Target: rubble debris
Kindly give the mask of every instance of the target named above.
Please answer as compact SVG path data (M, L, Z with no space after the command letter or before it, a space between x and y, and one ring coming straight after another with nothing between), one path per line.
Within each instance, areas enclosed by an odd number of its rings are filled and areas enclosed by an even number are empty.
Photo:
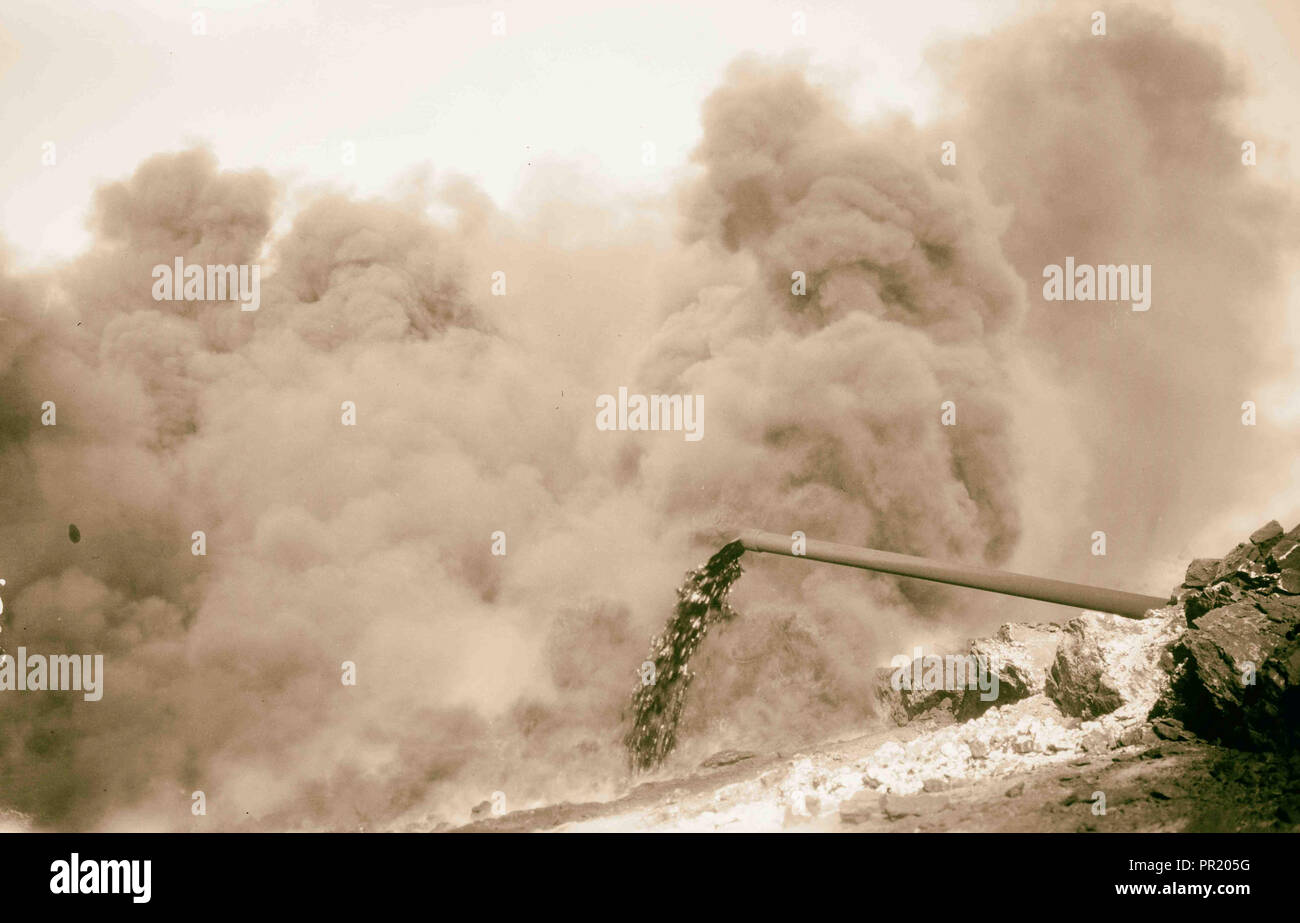
M677 728L693 676L689 668L690 660L713 625L734 618L736 614L727 601L729 591L742 572L739 559L744 552L744 546L737 540L723 547L700 569L689 571L677 592L677 604L663 634L652 639L650 660L654 668L651 681L642 683L632 696L633 723L624 739L633 770L647 770L658 766L675 747Z
M1238 545L1216 571L1216 581L1188 595L1185 606L1189 628L1173 647L1173 681L1152 714L1180 719L1186 728L1208 739L1254 750L1292 750L1300 744L1300 599L1294 598L1300 583L1283 565L1300 556L1300 525L1285 534L1274 521L1253 533L1250 544Z
M1195 739L1195 735L1186 729L1179 720L1168 718L1157 718L1151 725L1152 732L1158 738L1171 741Z
M1157 737L1152 726L1145 723L1126 727L1121 733L1118 743L1122 747L1137 746L1148 746L1156 743Z
M1275 745L1281 725L1300 726L1295 691L1300 685L1300 599L1284 593L1274 561L1292 554L1291 543L1300 539L1300 527L1284 535L1269 527L1222 559L1200 559L1187 569L1186 604L1151 611L1143 621L1090 612L1062 626L1003 626L995 638L971 641L968 651L996 652L1005 665L997 674L1013 696L1028 692L1024 698L1000 700L979 715L951 725L935 724L905 745L894 740L882 745L861 764L850 812L869 817L864 790L894 796L939 795L942 788L990 777L1008 776L1053 763L1078 763L1080 757L1104 755L1118 747L1142 748L1140 755L1155 758L1179 755L1237 722L1261 744ZM955 690L936 696L926 691L880 690L877 697L900 725L942 714L963 715L970 690ZM1244 686L1239 678L1252 656L1257 670L1257 683ZM1159 793L1137 792L1132 795L1167 800L1180 794L1172 789ZM908 803L898 802L891 813L904 817ZM1018 783L1007 790L1008 798L1024 791Z
M1097 726L1085 733L1080 743L1081 748L1085 751L1090 753L1103 752L1111 750L1120 737L1121 729L1114 725L1098 723Z
M1143 620L1089 612L1063 625L1004 625L994 637L969 641L967 654L987 657L1000 681L997 701L977 704L979 689L894 690L887 684L893 671L883 671L884 688L876 692L884 710L900 724L924 723L850 761L796 755L758 780L735 784L698 823L821 823L836 816L846 825L934 814L948 806L948 791L990 779L1007 781L995 789L1014 799L1025 793L1024 774L1058 765L1076 791L1066 794L1066 803L1090 802L1093 789L1079 786L1088 771L1068 767L1106 765L1112 757L1127 766L1206 753L1208 740L1258 751L1224 758L1216 769L1250 798L1253 761L1270 760L1269 785L1288 795L1257 824L1289 826L1300 822L1300 749L1294 749L1300 726L1300 597L1291 588L1292 573L1300 575L1300 526L1284 534L1270 524L1222 558L1197 558L1174 596L1183 603L1149 611ZM738 553L689 574L668 632L656 642L656 669L672 683L637 694L639 738L627 738L632 754L667 754L689 675L684 668L708 626L728 616L724 596L739 572ZM1189 801L1190 783L1107 789L1108 803ZM754 754L725 750L700 765L733 765ZM1209 814L1194 822L1212 830L1227 822Z

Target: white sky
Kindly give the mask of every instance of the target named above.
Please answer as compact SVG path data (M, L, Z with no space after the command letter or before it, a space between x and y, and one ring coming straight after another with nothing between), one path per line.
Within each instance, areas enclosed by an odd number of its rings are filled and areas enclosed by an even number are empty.
M476 178L498 204L508 207L536 162L574 162L592 182L632 193L669 189L699 136L699 107L731 60L743 52L806 51L821 78L837 81L860 114L901 107L923 120L935 107L935 88L923 65L923 51L933 41L989 30L1016 12L1017 0L939 0L611 2L544 0L531 3L476 3L202 0L195 2L0 0L0 232L21 266L48 263L79 252L88 239L84 226L92 190L98 182L123 178L149 155L206 141L226 168L261 166L293 182L336 184L363 194L381 193L418 167L464 173ZM1300 2L1181 0L1180 11L1221 31L1258 79L1272 121L1261 129L1275 137L1298 137L1297 106L1267 105L1271 97L1295 99L1300 80ZM493 12L506 12L506 37L491 35ZM57 165L42 166L43 143L56 143ZM207 35L192 34L192 13L206 15ZM642 164L642 144L656 144L656 165ZM807 35L792 34L794 12L806 15ZM347 140L356 144L355 163L342 162ZM1279 110L1293 113L1289 124L1275 124Z
M0 2L0 122L6 143L0 149L1 233L26 265L72 255L85 244L84 218L94 183L126 176L148 155L206 140L226 168L260 166L289 179L340 184L362 193L380 192L419 165L473 175L499 204L507 206L538 160L577 162L593 179L633 193L668 188L699 136L699 103L719 82L725 66L740 53L808 49L814 65L832 78L856 79L852 92L860 111L897 107L924 112L929 89L922 78L921 52L929 40L986 29L1013 10L1012 0L890 3L710 2L599 3L561 0L519 4L312 2L94 2L74 11L44 0ZM207 36L192 35L191 14L201 9L207 16ZM807 36L792 35L792 13L798 9L807 16ZM492 13L505 11L507 36L491 35ZM56 143L57 166L41 165L42 143ZM642 144L656 144L656 166L642 165ZM343 143L356 142L356 163L342 163Z

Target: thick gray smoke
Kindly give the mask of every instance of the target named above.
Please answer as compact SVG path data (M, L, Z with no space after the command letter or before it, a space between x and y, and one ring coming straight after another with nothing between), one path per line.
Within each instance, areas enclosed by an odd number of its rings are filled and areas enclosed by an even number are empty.
M1070 334L1032 314L1044 238L1070 217L1045 217L1041 202L1072 201L1079 171L1051 166L1065 116L1017 109L1026 80L1063 94L1053 77L995 51L1021 40L1014 30L970 52L979 87L970 117L985 165L978 171L939 164L939 134L898 119L863 128L793 66L743 59L704 107L697 179L681 192L682 241L663 233L669 218L568 203L541 192L528 214L504 216L469 184L455 180L390 203L324 195L298 208L286 235L273 237L284 191L262 172L222 172L206 151L157 156L96 196L92 250L51 274L0 273L0 567L4 648L105 654L103 701L56 693L0 695L0 799L41 826L166 829L427 828L500 790L512 808L552 799L611 795L627 782L621 741L628 689L684 569L705 559L734 527L751 526L972 562L1005 563L1023 538L1027 485L1056 484L1025 432L1059 434L1050 466L1081 445L1099 453L1101 422L1058 414L1050 424L1029 412L1074 391L1074 378L1046 373ZM962 614L948 593L796 561L763 559L736 588L737 619L708 639L672 768L691 764L710 749L810 741L869 721L871 669ZM1227 168L1190 151L1136 202L1120 193L1074 256L1100 259L1112 217L1135 251L1197 269L1192 289L1261 271L1233 300L1262 299L1275 279L1276 226L1240 230L1230 250L1193 221L1175 247L1141 235L1175 224L1165 211ZM597 431L594 398L618 389L704 396L705 437ZM154 302L151 267L185 263L264 265L260 311L245 313L229 302ZM1109 92L1207 111L1229 89L1178 70L1120 66L1106 70ZM1245 180L1233 180L1195 209L1276 217ZM1030 182L990 126L1009 119L1043 152ZM1125 122L1135 149L1152 158L1176 127L1137 112ZM1170 59L1214 53L1166 29L1152 47ZM1162 347L1149 383L1175 389L1176 346ZM1133 193L1156 166L1132 155L1114 181ZM1133 365L1081 329L1095 364ZM1070 38L1043 34L1044 58L1079 53ZM1208 343L1212 333L1166 324L1175 342ZM1127 496L1094 479L1088 488L1109 503ZM940 426L942 402L955 402L957 426ZM57 426L40 425L43 401L57 404ZM357 426L341 426L342 402L355 402ZM191 555L193 531L206 532L207 555ZM189 811L196 790L207 794L207 817ZM505 272L507 294L489 294L495 271ZM356 664L357 685L340 683L344 661ZM507 554L492 555L494 532L506 533ZM804 273L806 294L792 294L792 273ZM1160 300L1179 292L1169 271Z

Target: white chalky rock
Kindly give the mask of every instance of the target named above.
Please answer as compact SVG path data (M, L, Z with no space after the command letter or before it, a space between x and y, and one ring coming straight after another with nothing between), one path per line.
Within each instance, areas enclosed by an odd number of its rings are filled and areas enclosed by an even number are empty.
M930 739L924 737L920 737L908 742L905 749L905 755L908 760L914 761L923 759L929 754L930 750L933 745Z
M900 761L906 757L906 751L898 742L890 740L878 747L870 757L871 764L876 767L888 767Z

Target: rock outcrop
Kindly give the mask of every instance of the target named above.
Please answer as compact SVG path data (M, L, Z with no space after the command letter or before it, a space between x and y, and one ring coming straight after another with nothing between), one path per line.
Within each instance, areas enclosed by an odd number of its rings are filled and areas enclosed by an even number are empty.
M1043 692L1048 670L1055 657L1062 629L1054 624L1009 624L1002 625L993 637L971 640L960 657L975 658L973 662L997 677L996 696L991 698L988 693L969 684L952 688L897 688L895 669L883 669L877 674L876 697L878 708L901 726L926 713L944 713L962 721L977 717L991 707L1012 703ZM918 663L907 674L924 675L925 663Z
M962 656L982 660L999 678L995 701L973 688L896 688L897 670L880 671L876 700L900 726L926 715L965 723L964 746L975 761L1002 745L1014 752L1051 751L1064 744L1027 727L1007 741L981 733L978 718L994 707L1042 697L1054 704L1062 719L1085 721L1083 736L1069 746L1091 753L1113 747L1198 737L1241 749L1300 751L1300 525L1286 533L1275 520L1260 528L1222 558L1198 558L1189 564L1183 584L1172 593L1170 606L1149 611L1142 620L1091 611L1060 625L1003 625L994 637L971 641ZM917 662L913 676L922 674L925 665Z
M1286 533L1275 520L1255 532L1247 543L1240 544L1214 566L1212 579L1204 580L1210 566L1203 560L1194 561L1175 597L1182 599L1189 628L1173 647L1172 682L1153 713L1179 719L1185 727L1205 738L1248 749L1295 750L1300 743L1300 594L1300 525Z
M1066 715L1090 719L1113 713L1123 718L1143 718L1166 689L1169 681L1168 670L1173 664L1168 648L1184 631L1183 611L1176 606L1150 611L1146 619L1136 620L1111 614L1090 612L1067 623L1047 679L1046 692Z

